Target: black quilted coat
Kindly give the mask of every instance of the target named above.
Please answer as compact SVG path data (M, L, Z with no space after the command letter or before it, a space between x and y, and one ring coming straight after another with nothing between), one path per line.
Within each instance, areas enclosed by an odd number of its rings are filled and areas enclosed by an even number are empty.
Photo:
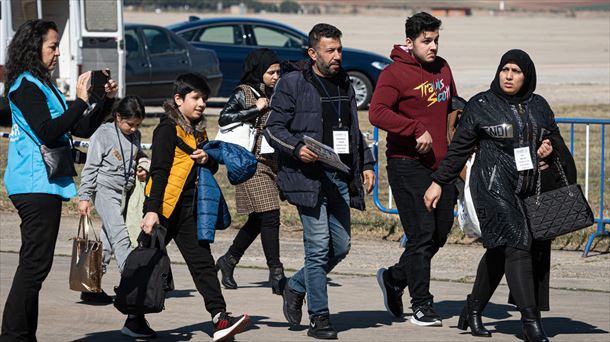
M520 200L535 193L536 181L539 176L536 152L543 139L560 135L554 120L554 115L549 105L541 96L533 94L527 99L518 103L512 103L490 90L473 97L466 106L446 156L432 177L437 183L444 184L453 182L474 149L479 145L470 180L475 208L481 227L483 245L487 248L506 246L529 250L533 239L529 231ZM514 148L529 146L530 156L535 166L533 170L517 171L514 155Z

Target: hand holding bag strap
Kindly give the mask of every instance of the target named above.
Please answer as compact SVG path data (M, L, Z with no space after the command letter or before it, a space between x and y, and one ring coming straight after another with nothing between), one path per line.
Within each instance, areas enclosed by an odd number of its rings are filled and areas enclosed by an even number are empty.
M564 186L568 186L570 184L569 183L565 174L561 161L558 156L557 154L553 153L553 157L552 161L556 166L559 173ZM540 204L539 199L541 192L541 180L542 176L540 172L538 172L538 174L536 186L536 204L538 205Z
M88 238L88 232L89 226L86 226L85 223L85 215L81 215L80 217L79 224L76 237L79 238L80 238L86 241ZM82 231L82 235L81 233Z
M165 237L166 239L167 230L165 227L159 224L155 224L152 233L150 245L151 248L155 248L155 242L159 245L156 247L164 252L166 251Z
M92 223L91 217L88 215L87 214L85 221L85 226L88 234L90 228L93 233L93 235L95 239L95 241L100 241L100 240L96 233Z
M93 228L92 222L90 216L81 215L80 217L78 230L77 233L77 238L81 238L82 240L86 242L87 249L88 251L89 243L89 230L91 229L92 232L95 239L95 243L100 241L95 231ZM82 230L82 235L81 233Z

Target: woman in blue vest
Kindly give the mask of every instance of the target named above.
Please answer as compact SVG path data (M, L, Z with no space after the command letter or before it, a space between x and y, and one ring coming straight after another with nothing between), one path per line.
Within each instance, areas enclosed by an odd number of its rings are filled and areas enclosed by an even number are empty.
M7 60L5 66L5 94L9 102L13 121L8 151L8 162L4 178L6 190L21 219L21 246L18 265L3 313L0 341L36 341L39 291L51 268L60 222L62 203L77 194L73 178L69 176L49 179L40 150L41 145L53 148L69 144L69 133L82 137L89 137L102 122L112 105L117 89L116 83L111 80L105 85L106 96L92 107L88 105L88 83L90 79L90 72L80 75L76 87L76 99L69 108L64 97L54 84L52 74L58 64L59 50L59 40L58 29L55 23L42 20L29 20L19 27L7 50Z

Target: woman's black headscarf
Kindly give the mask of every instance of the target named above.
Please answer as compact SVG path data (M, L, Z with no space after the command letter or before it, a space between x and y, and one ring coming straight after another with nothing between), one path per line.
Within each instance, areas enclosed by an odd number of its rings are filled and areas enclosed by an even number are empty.
M266 48L254 50L248 54L245 60L240 81L240 84L247 84L257 88L259 84L263 83L263 75L272 64L279 63L279 58L274 52Z
M502 57L496 72L494 80L492 82L490 87L493 92L499 96L505 99L510 103L520 103L528 99L533 93L536 87L536 73L535 66L529 55L523 51L516 48L505 53ZM499 74L503 67L510 62L517 64L522 71L525 77L524 82L519 92L513 95L508 95L501 89L500 84Z

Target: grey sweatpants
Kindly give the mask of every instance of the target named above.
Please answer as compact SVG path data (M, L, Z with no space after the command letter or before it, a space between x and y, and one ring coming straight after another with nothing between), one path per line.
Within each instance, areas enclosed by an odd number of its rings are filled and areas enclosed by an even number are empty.
M105 272L110 261L112 254L114 254L120 272L122 272L125 261L131 250L131 244L124 218L121 212L121 193L122 192L98 186L94 198L94 203L97 211L102 221L102 227L101 238L103 245L103 268Z

